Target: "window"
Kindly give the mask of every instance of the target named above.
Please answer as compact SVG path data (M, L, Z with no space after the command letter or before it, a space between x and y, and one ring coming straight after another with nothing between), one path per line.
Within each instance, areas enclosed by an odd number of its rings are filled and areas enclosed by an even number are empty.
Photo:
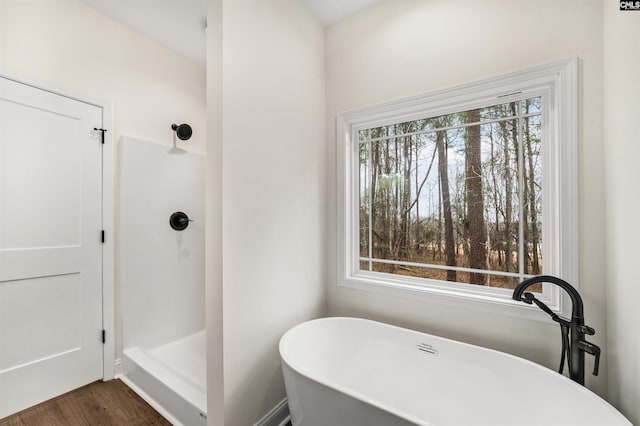
M511 299L512 290L522 279L543 273L559 276L577 285L577 190L576 59L569 59L458 87L338 115L339 205L338 285L368 290L399 293L523 316L536 317L535 309ZM543 285L533 289L557 312L564 313L563 295L555 287Z

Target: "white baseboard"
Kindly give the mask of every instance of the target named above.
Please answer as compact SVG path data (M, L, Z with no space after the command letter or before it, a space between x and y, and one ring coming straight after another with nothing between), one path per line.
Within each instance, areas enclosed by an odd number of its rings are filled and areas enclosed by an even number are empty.
M285 426L290 420L290 416L288 406L287 399L286 397L260 419L254 426ZM117 358L114 363L116 378L120 379L123 381L138 394L144 394L143 398L148 402L153 401L152 406L161 413L164 417L169 419L179 425L179 422L174 418L140 389L126 378L123 373L123 367L122 358Z
M121 376L123 373L122 362L121 358L117 358L114 362L114 367L115 377Z
M155 410L174 426L183 426L183 423L180 422L170 413L161 405L157 402L144 391L131 381L124 375L120 375L115 377L120 380L131 389L147 403Z
M288 406L287 402L287 398L285 398L273 408L258 421L254 426L285 426L289 422L290 418Z

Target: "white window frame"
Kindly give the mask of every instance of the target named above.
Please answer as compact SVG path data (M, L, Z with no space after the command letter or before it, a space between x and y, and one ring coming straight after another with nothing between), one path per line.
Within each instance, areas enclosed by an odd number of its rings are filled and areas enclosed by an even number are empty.
M548 316L534 306L512 300L510 290L472 285L359 270L359 163L357 134L360 130L474 109L491 104L502 103L535 96L543 96L542 134L543 190L542 235L544 259L542 274L558 276L579 289L578 195L577 57L571 57L553 62L434 92L337 114L337 184L338 199L337 280L338 286L426 300L512 316L545 321L549 321ZM567 294L551 284L544 284L541 299L555 312L567 318L570 314L570 301Z

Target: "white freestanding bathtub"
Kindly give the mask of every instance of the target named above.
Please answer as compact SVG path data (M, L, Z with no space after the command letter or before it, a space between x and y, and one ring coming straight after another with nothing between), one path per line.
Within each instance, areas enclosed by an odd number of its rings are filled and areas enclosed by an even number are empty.
M529 361L496 351L364 319L348 318L326 318L303 323L289 330L282 338L279 346L290 412L294 426L318 426L483 425L563 425L632 425L620 413L597 395L556 372Z

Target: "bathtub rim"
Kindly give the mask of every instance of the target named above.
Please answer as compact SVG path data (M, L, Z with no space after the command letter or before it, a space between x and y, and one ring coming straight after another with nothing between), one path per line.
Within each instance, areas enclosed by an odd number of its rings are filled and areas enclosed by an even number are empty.
M560 379L575 387L588 398L599 403L615 417L627 422L628 426L632 426L629 420L606 400L587 388L578 384L567 377L538 363L508 353L439 336L411 329L364 318L340 316L341 317L324 317L306 321L296 325L285 332L279 342L278 349L281 360L292 370L310 380L348 396L392 414L400 418L418 425L430 426L430 424L389 404L375 399L336 383L330 383L309 373L308 370L296 363L292 363L283 348L287 341L301 328L308 327L313 323L343 321L364 322L411 332L424 336L433 337L476 350L481 350L508 357L527 364L546 374L553 373Z

